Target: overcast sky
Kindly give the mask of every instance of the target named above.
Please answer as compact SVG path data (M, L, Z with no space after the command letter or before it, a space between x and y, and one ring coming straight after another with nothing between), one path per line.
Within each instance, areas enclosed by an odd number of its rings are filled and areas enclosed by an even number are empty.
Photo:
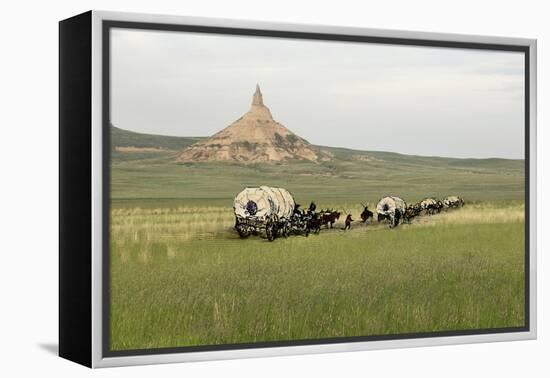
M256 83L260 84L266 104L276 120L300 136L315 144L367 150L380 150L431 156L523 158L524 152L524 62L522 53L369 44L204 34L113 29L111 70L112 122L116 127L139 132L179 136L209 136L232 123L248 110Z

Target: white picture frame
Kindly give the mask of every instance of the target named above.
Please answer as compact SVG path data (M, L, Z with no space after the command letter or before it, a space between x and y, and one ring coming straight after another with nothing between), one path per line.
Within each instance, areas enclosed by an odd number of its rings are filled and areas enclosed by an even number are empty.
M89 129L83 128L80 132L89 134L90 150L81 151L91 163L89 172L90 198L66 195L66 203L60 203L61 215L76 201L90 201L90 230L84 225L69 224L69 218L60 217L60 222L66 226L60 232L63 238L66 231L78 233L85 253L82 261L75 262L60 249L60 275L60 291L60 351L60 355L93 368L213 360L383 349L535 339L537 335L536 270L537 239L536 235L537 213L536 105L537 91L537 41L531 39L357 28L314 25L305 25L234 20L100 11L91 11L72 19L73 27L61 28L60 39L68 32L75 36L80 31L89 28L89 56L90 60L89 99L73 96L61 102L60 111L63 115L72 102L83 108L89 109L90 118ZM105 351L105 299L104 274L105 270L104 251L105 172L104 97L106 88L104 52L109 28L114 23L150 25L157 30L177 30L178 25L225 30L229 35L231 30L246 31L261 31L267 35L274 33L306 34L339 38L355 37L414 44L459 47L467 48L471 45L504 46L514 46L525 51L527 62L527 91L526 128L529 136L526 146L528 209L528 228L527 275L528 325L525 330L514 332L467 332L461 335L412 337L363 341L319 343L304 345L233 348L215 350L178 352L174 351L124 355L111 355ZM69 307L74 304L77 287L84 288L81 299L89 300L90 318L73 321L79 312ZM60 56L70 60L74 42L69 41L61 45ZM67 271L80 272L80 268L90 274L89 287L82 280L86 273L73 277ZM72 172L68 166L66 176L61 172L61 185L74 185L67 177ZM83 345L79 353L73 352L77 337ZM65 129L63 125L71 116L59 117L62 134ZM73 79L68 77L59 79L66 83ZM75 160L83 157L75 154ZM69 285L75 290L69 293ZM67 301L63 302L63 296L67 296Z

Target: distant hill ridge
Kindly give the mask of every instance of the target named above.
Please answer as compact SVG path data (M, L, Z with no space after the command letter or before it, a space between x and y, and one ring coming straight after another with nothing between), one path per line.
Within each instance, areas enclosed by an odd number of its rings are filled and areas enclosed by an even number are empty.
M388 163L392 166L396 164L403 166L411 165L420 166L445 166L455 168L465 167L471 169L523 169L524 161L520 160L493 158L459 158L435 157L401 154L392 152L374 151L363 151L345 148L320 146L313 146L339 161L348 161L353 164L376 165ZM199 141L206 140L208 137L183 137L156 135L134 132L111 126L111 143L113 148L127 155L133 152L149 152L154 150L171 152L175 154ZM325 164L332 164L328 160Z
M205 138L203 137L185 137L167 136L141 133L125 130L111 125L111 144L114 150L116 147L131 148L145 148L149 149L151 148L169 150L180 150L189 146Z

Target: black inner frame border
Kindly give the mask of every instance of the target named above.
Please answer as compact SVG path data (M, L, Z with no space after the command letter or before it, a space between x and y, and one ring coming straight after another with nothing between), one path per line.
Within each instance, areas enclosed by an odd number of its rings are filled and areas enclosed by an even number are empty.
M103 201L102 218L103 223L102 238L102 357L114 357L230 350L316 345L358 342L442 337L493 334L530 331L530 171L530 47L521 45L447 41L423 39L369 36L256 29L139 22L110 20L103 20L102 25L102 159L103 178L102 197ZM525 206L524 313L524 326L499 328L427 332L381 335L340 337L229 344L156 348L152 349L110 350L110 205L111 149L110 120L111 109L110 104L110 31L113 28L146 30L153 31L189 32L209 34L315 40L370 43L377 44L501 51L516 52L524 52L524 142Z

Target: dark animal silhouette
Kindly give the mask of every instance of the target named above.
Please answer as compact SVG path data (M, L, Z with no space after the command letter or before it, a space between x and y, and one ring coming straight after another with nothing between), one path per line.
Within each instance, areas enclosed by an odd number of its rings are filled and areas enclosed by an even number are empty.
M433 215L438 213L442 210L443 206L443 201L442 203L439 199L433 198L426 198L420 202L420 204L426 215Z
M341 212L329 210L331 211L326 211L322 213L321 214L321 224L326 226L326 228L333 228L333 224L338 220L341 214Z
M292 216L291 216L288 228L288 234L297 234L295 235L305 234L306 238L310 233L319 234L321 227L321 219L318 213L315 212L316 206L312 201L307 210L300 209L301 204L295 204Z
M438 199L431 199L433 202L427 205L427 214L429 215L433 215L441 212L441 211L443 207L443 203Z
M363 223L366 223L369 219L373 220L373 211L372 213L369 209L368 211L368 206L362 204L364 208L363 212L360 215L361 218Z
M406 207L405 213L402 219L408 223L411 223L412 219L420 215L422 211L422 207L420 203L414 203L416 204L411 204Z
M305 231L306 237L311 233L317 234L320 232L321 226L321 220L317 213L313 212L308 212L305 216L306 227Z

